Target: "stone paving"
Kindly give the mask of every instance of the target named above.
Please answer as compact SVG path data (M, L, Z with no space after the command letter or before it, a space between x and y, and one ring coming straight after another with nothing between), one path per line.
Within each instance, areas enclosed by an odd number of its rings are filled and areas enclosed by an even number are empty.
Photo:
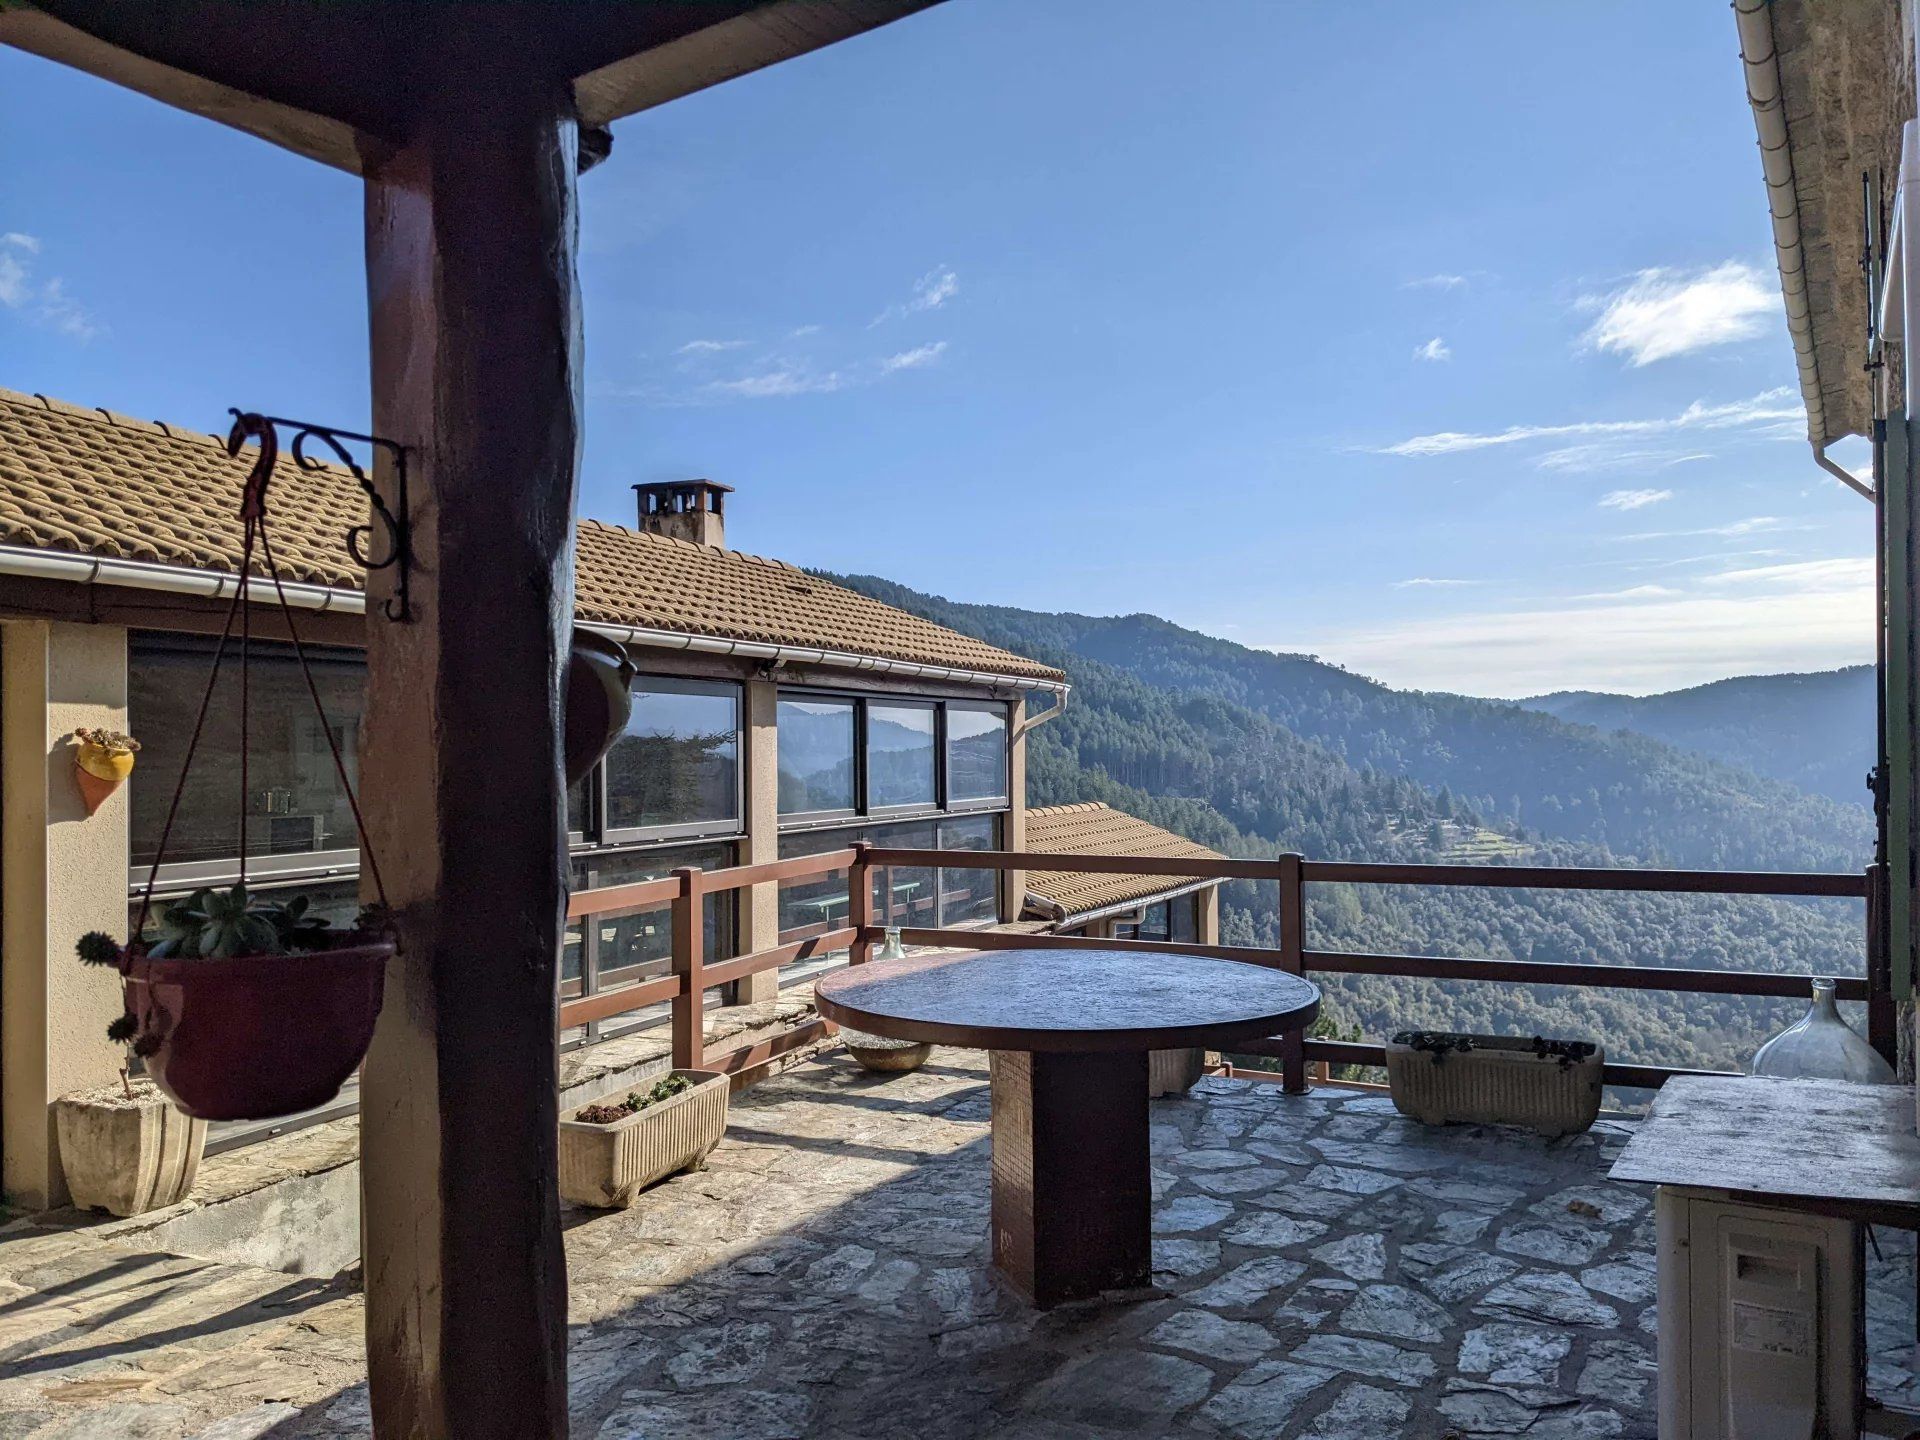
M1155 1101L1155 1294L1037 1314L996 1288L986 1268L988 1094L981 1055L941 1049L919 1073L880 1079L829 1053L737 1097L727 1139L704 1172L672 1179L623 1213L568 1212L573 1434L581 1440L780 1440L784 1437L1063 1440L1110 1436L1224 1436L1242 1440L1356 1440L1405 1435L1579 1440L1654 1436L1652 1219L1648 1193L1604 1179L1627 1128L1606 1120L1591 1134L1551 1143L1497 1128L1426 1129L1396 1116L1386 1098L1327 1089L1300 1100L1265 1085L1207 1079L1188 1097ZM336 1437L367 1434L358 1297L321 1281L112 1247L81 1230L16 1226L0 1233L0 1439ZM1911 1249L1882 1233L1868 1320L1879 1388L1910 1392Z

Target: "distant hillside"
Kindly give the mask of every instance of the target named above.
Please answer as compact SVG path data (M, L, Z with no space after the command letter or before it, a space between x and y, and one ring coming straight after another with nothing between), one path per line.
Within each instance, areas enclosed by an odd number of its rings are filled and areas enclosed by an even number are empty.
M1265 857L1295 849L1313 858L1853 870L1869 859L1872 829L1866 812L1635 734L1605 733L1509 703L1397 691L1308 657L1273 655L1190 632L1150 616L1103 618L958 604L873 577L831 576L838 582L1011 650L1063 667L1075 688L1065 713L1034 731L1028 754L1029 804L1102 799L1234 856ZM1857 903L1553 892L1431 891L1316 885L1309 904L1309 943L1319 948L1607 964L1656 963L1808 974L1862 972L1862 917ZM1803 1010L1803 1004L1340 976L1327 984L1329 1016L1372 1037L1405 1024L1598 1036L1622 1059L1723 1068L1742 1065L1760 1040ZM1278 936L1273 884L1244 880L1223 887L1222 929L1229 942L1272 944Z
M1856 666L1828 672L1740 677L1673 692L1641 697L1582 691L1559 692L1519 701L1520 706L1606 731L1629 730L1844 802L1871 807L1865 777L1873 765L1876 728L1875 676L1871 666Z

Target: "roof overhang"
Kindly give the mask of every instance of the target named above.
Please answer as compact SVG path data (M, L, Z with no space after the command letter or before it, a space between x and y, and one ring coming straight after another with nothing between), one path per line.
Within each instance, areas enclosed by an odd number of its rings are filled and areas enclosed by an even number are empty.
M118 83L161 101L251 133L297 153L355 173L405 138L420 97L468 88L479 103L503 74L518 83L569 87L582 125L597 126L857 35L936 4L936 0L594 0L369 5L327 0L167 0L133 5L119 0L38 0L34 6L0 6L0 41Z
M1070 911L1064 905L1041 892L1029 889L1026 902L1031 908L1051 912L1054 927L1072 927L1117 916L1134 914L1153 904L1175 899L1219 886L1224 882L1218 879L1201 879L1178 884L1162 890L1082 911Z
M1817 452L1843 436L1868 434L1872 415L1872 380L1865 368L1868 294L1860 263L1864 237L1863 175L1887 198L1898 174L1902 122L1914 116L1912 0L1734 0L1749 102L1754 113L1782 286L1811 440Z

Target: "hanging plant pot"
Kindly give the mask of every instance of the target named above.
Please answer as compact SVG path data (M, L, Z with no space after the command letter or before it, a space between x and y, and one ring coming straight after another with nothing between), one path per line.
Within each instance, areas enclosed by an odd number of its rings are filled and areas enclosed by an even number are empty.
M567 782L571 786L586 776L625 730L632 710L631 684L636 668L622 645L583 629L574 630L567 676L564 745Z
M386 964L396 951L391 941L354 935L335 948L305 954L159 959L130 954L123 964L125 1010L137 1023L137 1047L155 1084L187 1115L204 1120L270 1119L313 1109L331 1100L364 1059L381 1005Z

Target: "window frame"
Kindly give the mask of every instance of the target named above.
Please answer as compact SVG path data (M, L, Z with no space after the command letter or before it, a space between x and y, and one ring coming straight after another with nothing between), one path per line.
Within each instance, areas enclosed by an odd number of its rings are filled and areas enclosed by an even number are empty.
M904 819L945 813L946 767L944 757L946 728L944 703L934 698L869 696L858 698L858 707L856 767L861 774L856 799L862 804L862 816L883 820ZM874 752L871 743L871 711L876 706L889 710L925 711L931 714L932 801L928 802L913 801L889 805L875 805L872 800L873 786L872 772Z
M747 790L746 758L747 740L745 685L739 681L646 672L635 674L629 690L636 693L650 684L665 693L700 694L720 690L731 691L734 704L734 817L729 821L698 821L648 826L612 827L607 758L602 756L587 777L587 831L569 835L570 847L576 853L642 845L737 839L746 834Z
M1001 701L951 700L943 702L940 715L941 751L939 764L943 809L946 813L961 814L972 811L993 812L1011 808L1012 775L1012 704ZM1001 790L997 796L954 799L951 783L952 758L949 714L955 709L975 713L997 714L1001 722L1002 749Z
M775 807L778 828L783 831L789 828L827 828L865 817L866 812L866 778L864 757L866 748L866 714L862 696L849 692L778 686L775 695ZM780 768L778 725L779 707L790 700L799 703L822 703L845 704L850 708L852 721L851 777L853 788L853 807L788 812L780 809L778 796Z

